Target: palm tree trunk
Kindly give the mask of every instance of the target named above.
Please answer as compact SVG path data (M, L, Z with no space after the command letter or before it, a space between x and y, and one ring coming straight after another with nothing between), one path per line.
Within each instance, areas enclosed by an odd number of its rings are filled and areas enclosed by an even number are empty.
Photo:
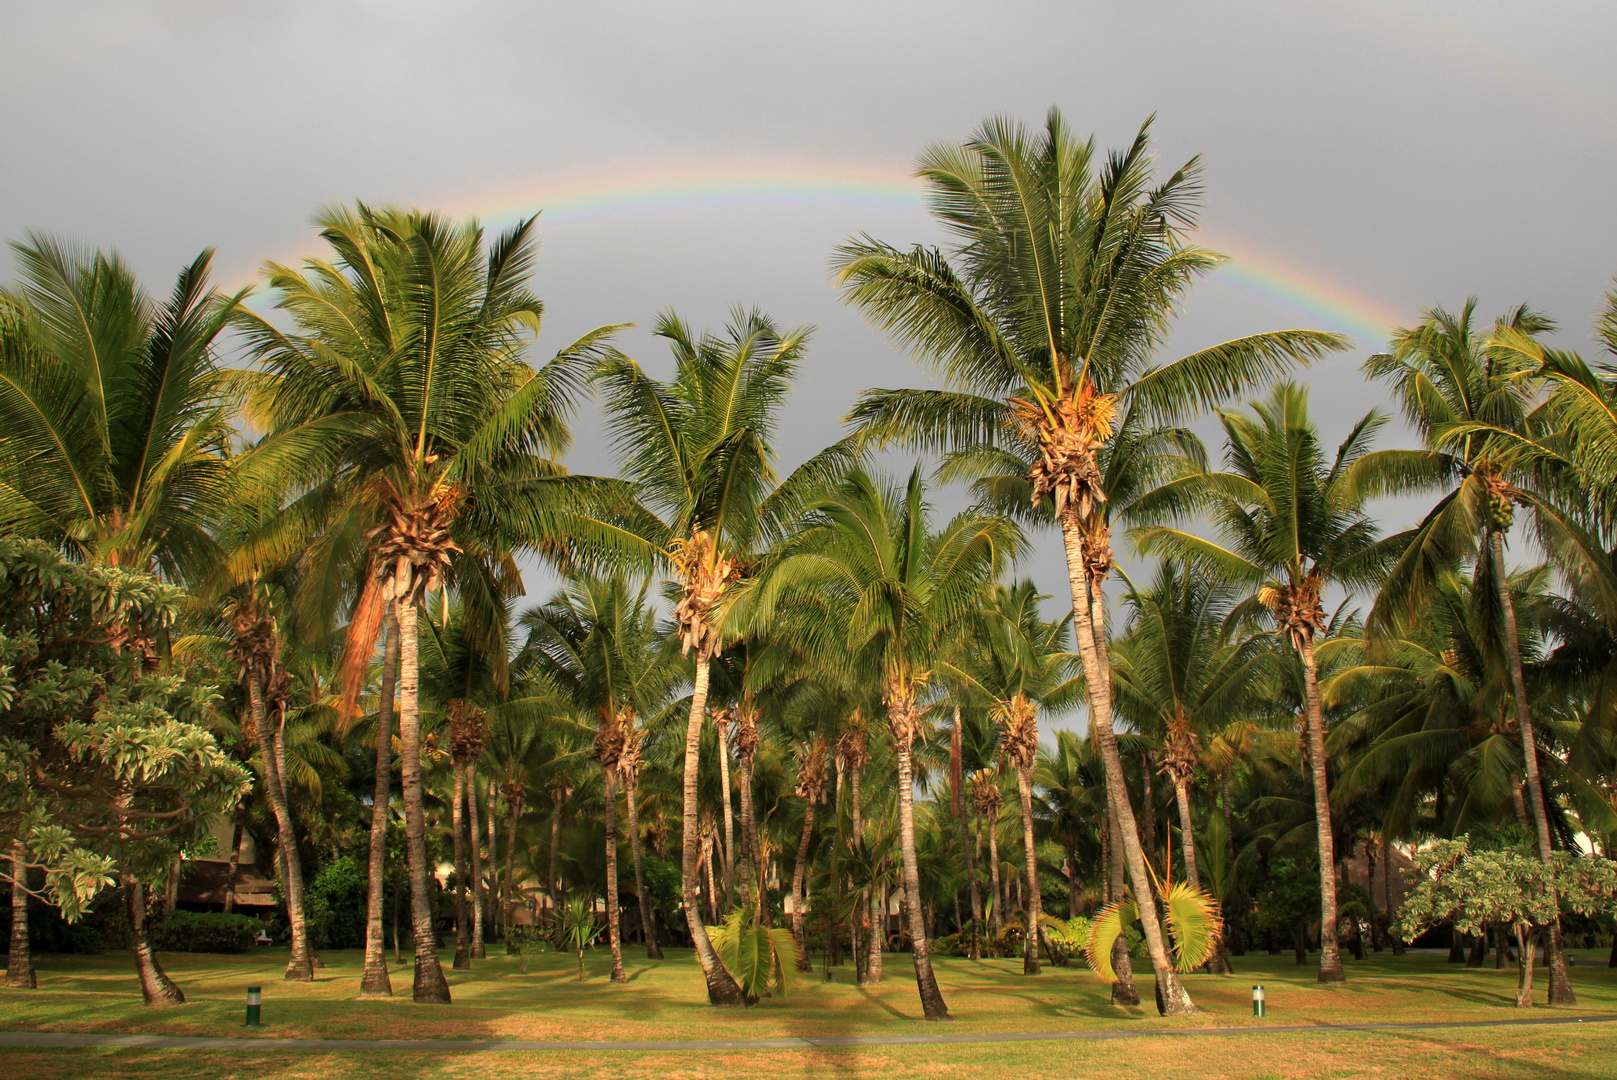
M621 925L619 901L617 855L615 770L608 768L604 770L605 804L606 911L609 947L611 955L611 981L615 983L628 982L622 960Z
M414 1002L449 1003L452 998L439 961L436 944L434 898L430 890L431 876L426 853L422 778L421 773L419 710L419 645L417 608L410 600L395 600L393 604L400 637L399 722L401 768L401 790L406 826L406 855L411 888L411 920L415 949Z
M554 792L552 797L553 809L550 826L550 841L548 865L548 879L547 892L550 900L552 911L559 919L561 911L559 881L559 835L562 813L562 799Z
M390 816L393 722L399 659L399 632L396 619L390 609L385 615L383 664L379 693L375 759L375 777L369 842L366 938L361 990L361 997L392 997L392 990L386 960L383 933L383 906L385 891L387 825Z
M804 823L797 854L792 886L792 933L799 951L799 971L812 972L812 965L809 959L804 932L805 885L816 810L813 800L805 800Z
M132 875L124 874L121 879L125 889L126 911L129 923L130 943L133 952L145 1004L154 1007L182 1004L186 1001L183 992L164 972L150 944L146 924L146 905L143 887Z
M486 958L484 915L486 902L481 845L480 825L478 816L477 759L473 758L467 762L467 829L470 847L471 884L472 890L472 959L477 960Z
M11 989L36 989L37 981L31 961L29 935L27 878L28 868L23 845L20 840L14 840L11 846L11 907L12 919L9 946L6 986Z
M471 947L466 900L467 865L464 808L466 797L466 764L463 756L455 755L452 762L453 778L453 804L451 810L452 845L455 880L455 925L456 945L452 966L453 970L467 970L471 968Z
M720 771L722 816L723 820L722 847L724 894L724 905L727 910L733 907L736 901L736 859L733 811L726 728L726 723L716 721L718 760Z
M1186 870L1186 879L1192 887L1200 889L1201 885L1195 850L1194 829L1191 813L1188 780L1175 780L1174 785L1175 795L1181 827L1182 847L1182 855Z
M1345 982L1345 971L1341 959L1337 934L1338 915L1336 865L1332 816L1329 800L1326 755L1315 659L1311 643L1304 642L1301 650L1304 678L1308 755L1313 789L1320 868L1321 902L1320 963L1317 981L1324 983Z
M888 889L884 883L872 888L867 898L867 908L870 931L867 943L866 984L879 985L883 980L883 957L887 936Z
M1091 581L1084 557L1084 541L1081 526L1074 509L1070 505L1060 518L1074 607L1076 636L1085 672L1091 725L1100 747L1109 801L1123 847L1128 874L1136 896L1146 944L1157 980L1159 1008L1165 1016L1197 1011L1176 974L1168 954L1152 882L1140 842L1140 834L1127 791L1120 753L1112 723L1111 674L1106 645L1106 629L1102 581Z
M1134 982L1132 965L1125 931L1114 943L1111 959L1114 972L1118 975L1118 981L1112 985L1111 1000L1113 1005L1137 1007L1140 1003L1138 988ZM1126 874L1124 851L1117 816L1108 799L1107 820L1108 840L1110 853L1108 887L1110 891L1110 903L1118 903L1124 899Z
M502 925L509 950L511 943L510 933L513 926L517 892L514 860L518 822L522 807L522 797L513 791L507 791L507 840L505 854L504 879L502 902Z
M746 851L748 890L753 893L754 912L760 926L770 926L770 916L767 889L767 871L754 810L752 760L751 754L738 758L742 835L742 841Z
M1503 532L1497 529L1489 529L1489 537L1495 582L1502 610L1516 717L1522 741L1526 786L1540 858L1548 869L1552 865L1552 847L1545 799L1537 753L1535 728L1527 696L1516 618L1505 569ZM1576 1005L1576 997L1571 987L1561 940L1559 918L1547 926L1550 975L1549 1005ZM1556 899L1552 875L1549 886L1551 902ZM1527 967L1527 984L1530 992L1531 970Z
M222 911L227 915L233 912L237 896L237 879L245 830L245 803L241 803L233 814L233 824L231 850L228 866L227 884Z
M1036 975L1040 973L1039 946L1041 935L1042 897L1039 890L1032 803L1032 765L1018 766L1017 774L1022 818L1027 889L1026 904L1027 926L1024 938L1024 975Z
M643 865L642 842L638 820L638 791L637 774L631 771L627 777L625 795L627 819L635 878L636 892L642 931L646 947L648 959L663 960L663 954L657 938L655 917L645 883Z
M496 812L498 784L491 774L487 787L485 806L485 815L488 844L488 920L498 928L498 932L504 933L504 924L495 918L496 908L499 903L500 887L498 879L497 816Z
M256 729L264 771L265 791L277 823L278 841L286 907L291 934L291 952L284 978L291 981L312 981L313 972L303 900L302 872L293 825L280 772L280 756L277 752L276 741L269 727L263 684L258 674L250 673L247 682L249 705Z
M990 916L991 930L996 939L1002 934L1004 915L1006 906L1005 891L1002 887L1001 868L997 842L997 821L985 821L989 845L989 855L993 909Z
M982 900L976 863L977 850L980 845L980 823L973 824L969 810L962 804L964 814L962 831L968 882L969 900L973 923L970 945L969 958L974 961L981 960L980 936L983 920Z
M913 804L913 762L910 748L901 743L897 749L899 822L902 865L902 886L905 893L907 914L912 942L912 957L924 1017L930 1021L946 1021L952 1019L939 989L932 966L921 906Z
M697 797L701 727L706 707L711 659L700 649L697 654L690 711L687 724L684 760L682 821L682 898L695 952L706 981L710 1003L719 1006L741 1006L747 1003L744 993L718 959L701 920L698 904L697 868L699 833Z

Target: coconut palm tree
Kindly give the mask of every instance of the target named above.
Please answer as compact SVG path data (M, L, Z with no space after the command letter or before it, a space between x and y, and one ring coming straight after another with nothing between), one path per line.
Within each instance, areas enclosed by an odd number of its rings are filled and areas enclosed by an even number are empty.
M1024 974L1038 974L1042 905L1035 846L1034 791L1033 771L1038 754L1038 717L1041 710L1066 707L1082 689L1080 661L1068 646L1071 616L1049 621L1041 617L1039 606L1046 597L1038 593L1031 579L1009 586L997 585L987 591L973 618L977 648L967 648L965 664L944 666L953 680L987 701L1000 733L1001 752L1016 774L1020 805L1027 898L1027 931L1024 944Z
M647 583L635 588L620 578L576 580L542 606L527 611L519 623L528 634L524 653L566 699L576 716L593 718L597 724L593 758L601 764L605 783L607 926L612 957L612 982L628 981L622 965L617 883L616 783L638 760L637 718L657 714L669 700L678 674L676 659L656 625L657 617L647 598ZM648 907L641 874L637 872L638 899L643 921Z
M1279 384L1265 400L1252 404L1253 415L1221 410L1219 415L1226 434L1228 472L1195 472L1164 487L1162 503L1178 514L1206 511L1224 544L1167 526L1144 526L1134 532L1142 551L1176 558L1255 589L1254 605L1265 612L1303 667L1304 757L1311 772L1320 867L1322 916L1320 982L1339 982L1345 978L1337 942L1336 860L1328 785L1327 758L1315 646L1328 624L1323 593L1330 587L1350 589L1378 584L1383 569L1407 538L1400 536L1378 542L1376 523L1363 511L1365 501L1383 479L1366 466L1369 446L1386 417L1372 411L1358 421L1332 458L1327 458L1308 410L1307 391L1293 384Z
M287 333L260 316L240 309L237 324L266 377L255 393L254 412L270 434L249 454L248 470L300 493L288 512L322 523L322 540L308 552L311 609L331 612L356 581L342 676L346 709L351 714L386 612L399 625L398 724L416 955L415 1000L449 1001L434 941L421 786L418 609L426 595L452 585L504 678L503 600L520 589L512 552L522 546L556 555L559 545L610 544L616 533L591 513L610 484L567 475L554 459L567 445L566 419L587 371L607 354L614 327L596 329L563 350L537 373L522 359L527 332L537 332L543 307L525 286L535 255L534 220L521 221L487 248L476 222L455 223L417 211L329 207L317 219L334 261L309 260L302 271L270 263L266 277L296 331Z
M171 581L198 583L217 553L208 526L229 503L230 408L237 374L217 364L216 341L241 293L227 299L209 287L212 251L205 251L179 274L171 299L158 303L141 288L132 271L116 254L83 250L37 232L10 247L22 278L14 289L0 291L0 529L45 539L76 557L155 571Z
M772 553L752 617L764 627L787 596L814 592L823 598L832 619L848 628L824 639L849 643L848 661L878 676L895 758L902 874L917 983L925 1016L932 1021L949 1018L932 969L921 904L913 802L915 775L913 749L922 729L924 696L935 673L934 652L975 604L982 588L1022 549L1021 533L1008 519L969 510L933 531L918 468L902 490L887 487L862 471L853 471L832 496L814 503L801 529L788 536Z
M610 357L598 365L594 378L604 392L608 425L626 478L632 482L647 513L631 530L644 552L672 570L677 599L674 612L682 650L694 658L693 687L685 739L682 892L687 923L713 1005L745 1005L745 996L716 956L700 916L698 898L700 833L698 819L699 754L712 665L728 643L721 610L761 547L802 505L801 490L838 460L834 452L809 463L778 487L771 442L781 410L808 345L808 328L783 331L762 313L737 311L723 334L698 334L671 312L660 315L655 332L671 344L676 372L668 383L653 378L627 357Z
M1220 256L1185 244L1202 195L1199 159L1193 159L1159 184L1154 182L1148 119L1131 145L1100 163L1093 140L1077 139L1055 109L1037 135L1010 119L991 119L966 142L935 145L918 163L935 216L960 241L948 251L919 247L903 250L866 236L847 242L833 259L846 299L932 366L945 390L868 390L851 415L862 441L954 450L953 475L977 474L995 487L1020 487L1059 524L1067 556L1078 644L1086 671L1091 723L1096 730L1136 892L1150 895L1150 882L1113 735L1102 587L1111 572L1110 499L1101 454L1126 430L1140 453L1123 455L1113 470L1136 475L1176 439L1153 435L1154 426L1209 408L1345 343L1336 335L1294 329L1239 338L1163 364L1155 361L1178 304L1196 278L1219 264ZM1142 925L1167 1012L1193 1009L1174 973L1155 910L1142 906Z

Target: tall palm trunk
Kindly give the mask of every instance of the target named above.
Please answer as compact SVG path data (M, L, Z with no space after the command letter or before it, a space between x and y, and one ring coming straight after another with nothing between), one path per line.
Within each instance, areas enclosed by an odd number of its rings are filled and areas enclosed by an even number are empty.
M477 759L473 758L467 762L467 827L469 840L472 896L472 959L477 960L486 959L484 916L486 901L481 852L482 841L478 816Z
M1106 817L1107 843L1109 851L1107 862L1109 903L1117 903L1124 898L1126 873L1124 852L1116 813L1111 809L1109 799ZM1120 934L1114 944L1111 958L1113 969L1119 978L1111 987L1111 1002L1115 1005L1132 1007L1140 1005L1140 997L1134 981L1126 934Z
M1017 767L1017 774L1023 829L1025 865L1027 879L1025 908L1027 919L1027 925L1024 937L1024 974L1035 975L1040 973L1039 950L1041 936L1042 898L1039 887L1032 804L1032 767L1028 765Z
M312 981L313 971L303 899L302 873L294 829L280 773L280 756L268 721L264 686L260 675L254 669L247 678L248 700L259 743L264 772L265 791L277 823L278 844L287 912L291 935L291 952L284 978L291 981Z
M14 840L11 847L11 907L12 919L9 946L6 986L12 989L33 989L38 985L31 961L29 935L27 877L28 867L24 848L20 840Z
M988 840L991 883L991 891L993 906L990 918L992 934L997 938L1002 934L1006 904L1005 891L1002 886L1001 866L997 841L997 821L985 821Z
M153 1007L181 1004L186 1000L182 991L164 972L150 944L146 922L146 904L144 891L140 883L130 874L122 874L121 879L124 887L131 949L133 953L145 1004Z
M762 850L761 839L756 823L752 785L752 754L743 754L738 757L741 811L742 841L746 851L748 890L753 893L754 912L761 926L770 925L767 885L767 872Z
M1188 780L1176 777L1173 785L1181 828L1182 854L1186 871L1186 879L1192 887L1200 889L1201 885L1195 848L1194 827L1192 819Z
M906 740L900 739L897 747L899 824L902 861L902 884L906 900L905 906L912 942L912 958L924 1017L930 1021L944 1021L952 1019L939 989L932 966L921 904L913 803L914 780L912 754Z
M1309 762L1313 788L1320 869L1321 903L1321 952L1318 981L1322 983L1345 982L1345 972L1341 958L1337 933L1338 913L1336 867L1332 815L1329 799L1326 756L1316 663L1311 643L1303 642L1301 652L1303 665Z
M505 852L504 881L502 903L502 925L509 950L511 930L513 926L517 892L516 883L515 856L517 828L523 802L518 788L513 784L506 789L507 815L507 839Z
M400 647L398 622L390 609L385 616L383 665L379 693L375 759L375 771L367 869L368 885L365 951L361 988L361 997L391 997L392 989L386 961L383 925L383 906L385 891L387 826L390 814L393 724Z
M450 989L440 965L436 947L434 897L430 889L432 879L426 851L422 777L421 772L419 712L419 656L418 611L413 601L405 599L392 602L400 636L399 723L401 762L401 792L406 824L406 851L411 890L411 920L415 951L413 998L416 1002L447 1003L451 1000Z
M1547 868L1552 864L1552 847L1544 793L1538 760L1535 729L1527 696L1516 618L1505 569L1503 531L1495 528L1489 530L1489 544L1496 586L1502 610L1516 717L1522 742L1526 784L1539 855ZM1550 973L1549 1005L1576 1005L1576 997L1571 987L1561 941L1560 924L1559 919L1549 924L1547 948ZM1531 962L1523 965L1527 1007L1531 1004ZM1552 876L1549 899L1556 900Z
M241 803L233 814L233 825L230 857L228 862L227 883L222 911L227 915L233 912L237 896L237 881L245 829L245 803Z
M698 858L699 830L697 801L700 739L708 692L711 660L704 650L698 650L684 753L682 828L682 899L695 953L703 971L711 1005L739 1006L747 1004L745 994L720 962L703 925L698 904Z
M466 900L467 864L464 808L466 799L466 763L464 757L457 754L452 760L453 780L453 802L451 813L452 847L455 879L455 893L454 897L456 946L452 966L453 970L467 970L471 968L471 945Z
M559 790L552 790L553 811L551 815L547 890L553 913L559 918L561 912L559 878L559 833L562 815L563 796Z
M1075 615L1075 631L1086 676L1091 725L1100 747L1109 802L1115 817L1129 876L1136 897L1146 945L1157 980L1159 1009L1165 1016L1195 1012L1195 1007L1176 974L1167 951L1152 880L1140 842L1140 834L1125 783L1120 751L1112 724L1111 671L1105 644L1106 629L1102 581L1090 579L1085 556L1085 543L1080 522L1073 507L1069 506L1060 516Z
M609 945L611 956L611 982L624 983L628 981L623 967L618 882L615 769L608 767L604 769L605 805L606 912Z
M866 982L871 985L880 985L883 980L883 960L888 931L889 890L883 881L871 889L867 899L870 932L867 943Z
M716 718L717 751L720 772L723 831L722 836L722 849L724 892L724 905L727 910L735 905L736 894L736 861L734 820L727 739L727 721L721 716Z
M963 844L967 874L970 907L973 924L968 957L974 961L981 960L980 936L983 919L982 899L978 877L976 854L980 844L980 823L974 826L967 803L961 802Z
M815 801L805 799L804 824L800 839L794 871L791 896L792 900L791 930L799 951L799 970L805 972L813 970L807 951L804 931L805 883L816 810Z
M625 797L627 820L634 871L637 902L648 959L663 960L663 954L657 938L654 913L644 880L642 842L638 818L638 793L637 772L631 771L625 776Z
M500 898L500 888L497 876L498 860L497 833L497 817L496 812L498 787L492 775L488 782L485 803L489 866L488 871L488 918L502 934L504 930L503 923L495 919L495 910ZM552 874L554 877L554 865L552 865Z

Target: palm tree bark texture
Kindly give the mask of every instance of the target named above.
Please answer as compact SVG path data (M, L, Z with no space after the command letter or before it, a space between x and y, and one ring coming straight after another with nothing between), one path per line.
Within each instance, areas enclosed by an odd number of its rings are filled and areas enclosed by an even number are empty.
M921 902L919 872L915 838L913 744L920 727L916 698L917 686L915 681L892 672L887 678L883 694L890 729L893 735L897 770L899 820L903 891L912 947L912 959L924 1016L928 1021L946 1021L952 1019L940 990L932 967Z
M365 948L361 987L361 997L392 997L392 987L386 961L383 922L387 828L390 814L393 724L400 647L397 621L390 611L385 617L384 628L385 639L375 738L375 771L367 869L368 887Z

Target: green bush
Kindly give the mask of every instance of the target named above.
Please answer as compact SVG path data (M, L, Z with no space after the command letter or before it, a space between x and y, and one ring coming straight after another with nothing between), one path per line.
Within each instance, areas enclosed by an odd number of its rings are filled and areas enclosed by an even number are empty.
M318 949L343 949L364 947L368 890L368 866L352 855L344 855L322 867L309 884L305 896L305 908L312 945ZM384 911L389 911L390 892L384 890Z
M153 931L153 944L158 950L218 953L240 953L249 951L263 923L251 916L217 913L198 913L178 911Z

